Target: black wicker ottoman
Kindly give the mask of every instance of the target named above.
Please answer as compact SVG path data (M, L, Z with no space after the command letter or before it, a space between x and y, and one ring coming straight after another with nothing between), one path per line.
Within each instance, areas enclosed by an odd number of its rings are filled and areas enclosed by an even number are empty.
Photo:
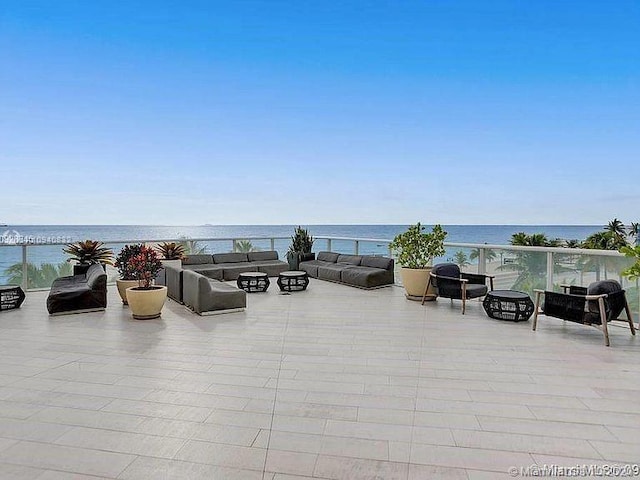
M270 284L270 282L267 273L259 272L246 272L239 274L237 280L237 287L248 293L266 292Z
M0 311L5 310L15 309L20 307L23 302L25 298L25 294L20 286L12 285L5 285L0 287Z
M309 279L307 273L303 271L286 271L280 273L278 277L277 283L281 291L291 292L294 291L305 291L309 283Z
M534 305L529 295L523 292L508 290L496 290L488 292L483 301L483 306L485 311L490 318L519 322L520 321L526 321L530 318L534 311Z

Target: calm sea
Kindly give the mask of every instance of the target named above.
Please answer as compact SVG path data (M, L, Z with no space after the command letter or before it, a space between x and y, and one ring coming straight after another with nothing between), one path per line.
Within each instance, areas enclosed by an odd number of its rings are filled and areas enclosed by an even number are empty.
M66 241L93 239L109 242L129 240L224 238L277 237L290 237L295 226L291 225L174 226L88 225L11 225L0 227L0 233L15 231L25 237L34 237L38 239L60 239ZM470 243L508 244L512 234L519 232L532 233L544 233L550 238L575 239L583 240L591 234L602 229L602 226L526 225L446 225L445 229L448 233L447 242ZM306 226L313 236L364 238L383 240L390 240L397 234L405 230L408 225L310 225ZM49 263L61 263L65 258L60 246L43 246L28 248L28 260L36 264ZM4 270L11 265L21 261L21 250L17 247L0 247L0 281L5 279ZM360 253L385 253L386 245L373 243L361 244ZM206 245L211 252L223 252L231 250L231 242L210 242ZM353 252L353 242L332 241L332 249L338 251ZM286 251L289 242L285 239L276 241L275 247L281 254ZM270 241L253 241L252 243L262 250L270 248ZM326 241L317 240L314 250L322 250L326 248ZM119 245L111 245L117 251Z

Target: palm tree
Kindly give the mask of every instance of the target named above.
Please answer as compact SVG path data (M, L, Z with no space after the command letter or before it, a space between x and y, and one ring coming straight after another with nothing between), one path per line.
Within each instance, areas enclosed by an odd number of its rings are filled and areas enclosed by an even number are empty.
M50 287L54 280L60 277L72 275L72 265L67 262L63 262L57 265L46 263L39 266L32 263L27 263L27 288L31 289L36 288L43 288ZM7 278L8 283L18 285L22 285L23 277L23 263L16 263L7 268L4 273Z
M626 229L622 221L616 218L612 219L604 228L605 231L610 232L617 236L623 237L626 236Z
M458 250L454 255L453 261L462 269L471 264L468 260L467 256L462 250Z
M498 256L495 250L486 248L484 249L485 253L485 259L489 262L490 262L494 261L497 257ZM472 261L479 258L480 254L480 249L472 249L468 258Z
M240 240L235 243L235 250L236 252L245 253L256 251L256 249L253 245L249 240Z
M602 271L606 279L607 277L607 272L620 272L626 265L624 259L614 257L594 256L581 257L577 265L581 271L588 271L595 272L596 280L600 280ZM611 229L607 228L606 230L594 233L584 240L582 247L586 249L611 250L618 250L623 247L628 245L626 238L615 232ZM615 228L617 218L608 224Z
M519 274L513 286L514 289L532 292L537 288L544 288L546 284L546 254L542 252L516 251L513 263L502 265L498 268L502 270L508 270L517 271ZM518 246L531 246L558 247L563 242L559 239L548 239L545 234L541 233L527 234L523 232L519 232L512 235L511 241L511 245ZM554 262L554 270L559 271L567 270L560 266L558 262Z
M640 223L636 222L632 222L629 228L629 233L635 240L635 244L638 245L640 244Z
M564 246L567 248L581 248L582 246L582 242L576 239L569 239L571 240L567 240L564 242Z
M188 255L205 254L207 253L207 245L202 245L196 240L192 240L187 237L180 237L180 241L178 243L184 248L184 253Z

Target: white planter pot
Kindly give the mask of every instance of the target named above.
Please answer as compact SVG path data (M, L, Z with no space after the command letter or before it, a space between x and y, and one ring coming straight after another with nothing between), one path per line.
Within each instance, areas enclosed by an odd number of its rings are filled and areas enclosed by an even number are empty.
M167 297L167 286L153 286L149 289L143 289L137 286L127 288L126 293L128 303L134 319L144 320L158 318L161 314L162 309Z
M432 267L428 267L421 269L414 269L402 267L400 271L402 279L403 285L406 291L406 297L411 300L421 301L428 283ZM430 284L425 301L432 301L436 299L435 291Z
M116 279L116 283L118 291L124 305L128 305L127 301L126 292L127 288L131 287L135 287L139 285L139 282L136 280L128 280Z

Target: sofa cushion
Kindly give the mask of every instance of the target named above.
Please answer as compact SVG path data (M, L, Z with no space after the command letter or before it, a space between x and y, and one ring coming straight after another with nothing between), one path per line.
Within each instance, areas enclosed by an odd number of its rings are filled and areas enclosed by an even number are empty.
M394 264L394 259L386 257L370 256L362 256L361 265L367 267L378 268L388 270L393 270Z
M232 263L248 262L247 253L223 253L221 254L213 254L213 261L215 264Z
M277 260L270 260L272 261L251 262L252 270L261 272L266 274L271 277L279 276L279 273L289 270L289 265L285 262Z
M247 255L248 261L252 262L257 261L278 260L278 251L262 251L260 252L248 252Z
M212 255L204 254L195 254L193 255L189 255L182 259L182 265L192 265L209 264L213 263Z
M253 272L258 271L255 265L248 262L244 263L240 262L238 263L234 263L220 264L223 268L223 281L231 281L236 280L241 273L253 271Z
M317 260L320 261L335 263L337 261L339 254L337 253L332 252L328 252L322 251L324 252L319 252L317 256Z
M360 265L362 257L358 255L348 255L340 254L337 259L337 263L347 264L352 265Z
M299 269L306 272L310 277L317 278L318 274L318 268L319 264L315 260L313 261L301 262L299 265Z
M184 270L188 270L192 271L197 272L211 279L219 280L223 280L223 269L221 266L212 264L206 264L202 265L185 266Z
M319 279L328 280L337 282L341 282L341 272L344 268L348 268L343 265L322 265L318 267L318 271L317 275Z
M353 266L342 269L341 273L341 281L346 284L368 288L384 285L391 283L390 278L392 279L392 273L386 269L358 266Z

